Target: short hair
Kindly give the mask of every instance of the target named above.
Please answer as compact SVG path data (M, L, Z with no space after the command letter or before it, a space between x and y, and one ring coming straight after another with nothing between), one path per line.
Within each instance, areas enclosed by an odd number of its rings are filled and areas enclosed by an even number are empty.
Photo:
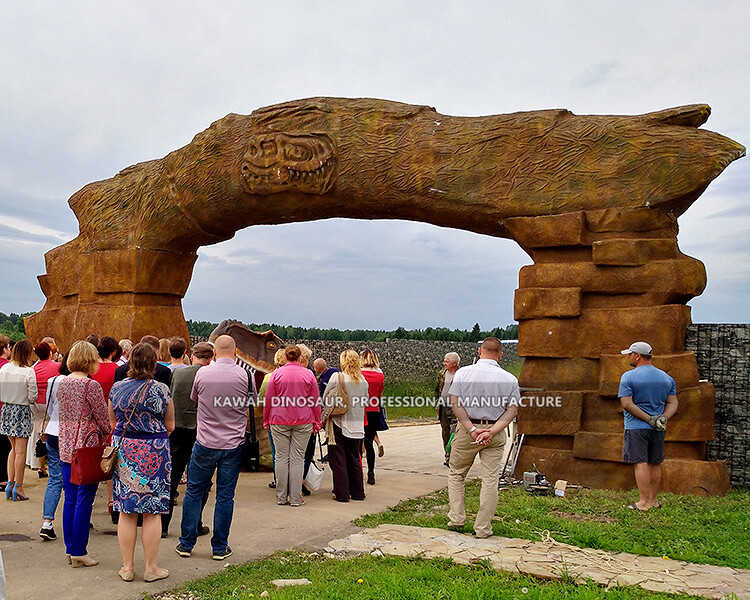
M152 379L156 366L156 351L149 343L139 343L132 349L128 364L129 366L127 376L132 379Z
M172 358L178 359L183 357L187 349L187 343L183 338L179 337L172 338L169 347L169 352Z
M119 361L123 354L123 352L122 347L118 344L116 348L115 353L111 360L115 362Z
M44 342L40 342L37 346L34 347L34 352L40 360L48 360L51 354L51 348L48 343Z
M89 374L93 373L99 361L99 355L95 346L89 342L85 341L78 341L73 344L68 354L67 365L68 369L72 372L80 371Z
M487 337L481 344L481 348L486 351L492 353L500 353L502 350L502 345L499 339L495 337Z
M453 361L457 364L460 364L460 357L458 353L456 352L449 352L445 354L444 359L447 359Z
M159 339L152 335L145 335L141 338L140 343L145 343L151 345L157 352L159 348Z
M96 334L90 334L90 335L86 337L85 341L91 343L94 347L98 347L100 342L100 337Z
M279 367L285 365L288 361L285 352L285 348L277 350L274 356L274 366Z
M11 355L10 361L20 366L25 367L31 366L33 363L32 359L33 347L31 342L27 339L23 339L18 341L13 345Z
M211 359L214 353L213 348L208 342L199 342L193 346L192 351L193 355L200 359Z
M124 338L119 341L119 345L123 352L124 353L128 352L128 351L132 350L134 344L133 343L130 339Z
M377 355L374 351L369 348L365 348L360 354L361 368L379 368L379 360Z
M349 375L356 381L362 381L364 378L361 373L360 362L360 356L354 349L345 349L339 356L341 371Z
M297 345L291 344L284 348L285 355L288 362L297 362L301 355L301 350Z
M101 338L101 339L97 349L98 349L99 356L103 359L108 359L111 357L112 353L116 351L118 347L117 341L113 337L109 336L105 336Z

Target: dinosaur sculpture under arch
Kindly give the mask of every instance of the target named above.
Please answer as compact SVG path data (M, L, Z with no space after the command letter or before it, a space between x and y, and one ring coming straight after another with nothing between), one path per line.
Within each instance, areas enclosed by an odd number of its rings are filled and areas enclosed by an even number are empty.
M695 356L684 351L684 333L691 316L686 301L702 292L706 281L703 263L680 253L676 243L677 219L729 163L745 154L744 147L725 137L699 128L711 114L708 105L685 106L637 116L578 116L562 109L468 118L441 115L432 108L371 99L312 98L260 109L248 115L229 114L167 157L128 167L112 178L85 186L68 201L81 226L78 238L45 254L47 273L38 277L47 301L42 311L26 319L27 333L34 339L53 334L63 347L95 330L122 337L187 334L181 305L200 246L226 240L243 227L336 217L409 219L515 239L535 262L521 270L514 311L519 323L519 354L526 357L520 383L562 395L565 407L553 413L542 407L523 411L519 425L528 433L519 468L533 463L558 477L600 487L632 487L632 470L619 462L621 423L617 410L616 382L626 365L616 352L636 339L648 339L659 356L658 363L678 380L681 408L667 435L666 490L723 493L729 485L724 465L703 461L705 442L713 437L713 386L698 382Z

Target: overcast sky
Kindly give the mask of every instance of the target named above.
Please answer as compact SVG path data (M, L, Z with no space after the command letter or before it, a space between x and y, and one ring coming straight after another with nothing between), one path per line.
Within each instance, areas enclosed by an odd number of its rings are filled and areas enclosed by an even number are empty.
M714 109L706 127L748 145L750 134L749 4L745 2L548 2L521 9L515 2L347 2L200 2L56 3L18 2L4 7L0 27L0 68L3 78L0 112L0 241L5 249L0 264L0 313L40 310L44 301L35 276L44 272L43 252L76 236L78 225L66 199L86 183L110 177L127 165L164 156L229 112L243 113L286 100L315 96L374 97L432 106L445 115L480 115L563 107L579 114L633 114L704 101ZM183 307L187 318L217 321L226 318L340 328L450 327L469 328L477 321L486 329L512 322L512 301L519 267L532 261L514 242L416 222L334 220L248 228L222 244L202 248ZM709 274L706 292L691 302L694 322L749 322L750 300L750 158L733 163L680 220L681 251L704 261Z

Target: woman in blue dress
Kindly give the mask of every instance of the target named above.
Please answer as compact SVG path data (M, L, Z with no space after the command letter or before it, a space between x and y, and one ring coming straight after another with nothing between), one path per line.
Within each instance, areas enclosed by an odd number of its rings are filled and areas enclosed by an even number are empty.
M157 357L154 349L149 344L139 343L133 349L130 356L127 378L114 384L110 393L110 419L113 429L113 445L119 448L117 464L113 474L113 510L119 511L118 534L123 560L119 575L125 582L134 580L134 553L137 535L138 516L143 515L142 538L145 561L144 580L148 582L166 578L169 571L158 567L158 549L161 536L161 514L169 513L171 463L168 434L174 429L174 410L168 386L153 380Z

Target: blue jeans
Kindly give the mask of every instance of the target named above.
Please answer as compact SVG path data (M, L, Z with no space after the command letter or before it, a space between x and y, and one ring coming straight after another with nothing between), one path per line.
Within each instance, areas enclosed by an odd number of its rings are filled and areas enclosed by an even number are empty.
M275 447L270 429L270 427L267 431L272 455L272 465L274 476L274 481L276 481L276 477L275 454Z
M213 534L211 541L212 551L217 552L224 551L228 545L228 539L233 513L235 490L243 457L244 443L233 449L222 450L206 448L196 441L194 445L188 470L188 483L183 502L180 544L191 551L197 541L197 529L201 516L203 495L210 485L215 470L216 474L216 501L214 511Z
M43 519L53 521L55 516L56 511L61 496L63 485L62 469L59 456L58 441L58 436L47 435L46 442L48 461L48 478L44 497L43 508Z
M78 485L70 482L71 470L71 463L61 462L65 495L63 509L63 531L66 553L72 556L82 556L87 554L87 545L89 537L89 528L91 515L98 484Z

